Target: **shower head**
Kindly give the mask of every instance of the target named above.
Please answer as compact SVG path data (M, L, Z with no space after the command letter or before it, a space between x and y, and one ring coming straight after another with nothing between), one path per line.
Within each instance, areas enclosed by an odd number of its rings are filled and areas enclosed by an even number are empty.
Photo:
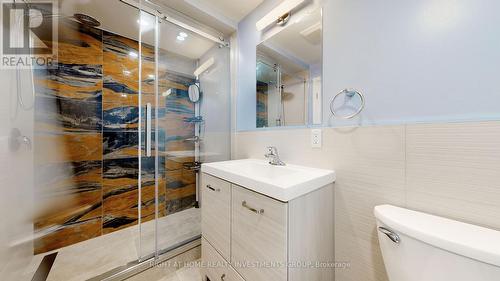
M74 16L75 19L82 24L88 26L93 27L97 27L101 25L101 23L96 19L88 15L80 13L75 13Z

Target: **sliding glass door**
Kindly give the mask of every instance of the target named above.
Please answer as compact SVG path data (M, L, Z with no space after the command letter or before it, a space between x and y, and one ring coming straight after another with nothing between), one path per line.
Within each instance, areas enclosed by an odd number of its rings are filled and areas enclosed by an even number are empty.
M141 220L140 225L141 257L145 258L153 253L157 255L182 244L198 238L201 234L200 204L198 181L201 162L229 159L230 143L230 109L229 50L224 44L205 37L190 29L168 20L160 15L155 16L142 11L141 16L141 110L141 130L146 135L141 135L143 146L140 159L141 175Z
M167 7L149 7L149 1L121 0L57 0L57 12L43 13L38 20L54 23L58 38L42 37L43 44L56 47L53 66L0 70L0 80L6 88L2 110L5 114L0 132L0 163L3 167L1 199L3 213L13 213L0 225L0 280L31 280L39 268L51 268L49 280L86 280L138 261L146 260L200 236L200 200L198 192L200 162L230 159L230 109L229 48L219 39L221 35L189 19L178 20L157 11Z

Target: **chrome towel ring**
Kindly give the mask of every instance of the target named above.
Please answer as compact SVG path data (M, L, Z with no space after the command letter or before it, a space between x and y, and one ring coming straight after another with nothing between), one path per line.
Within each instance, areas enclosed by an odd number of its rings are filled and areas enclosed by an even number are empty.
M360 92L356 90L352 89L345 89L335 95L330 103L330 110L332 114L335 118L344 119L351 119L360 114L363 110L365 106L365 99L364 95ZM333 109L334 103L338 97L342 95L343 94L345 94L347 98L351 98L358 94L359 98L360 96L361 104L358 110L352 114L345 116L341 116L336 113L334 107Z

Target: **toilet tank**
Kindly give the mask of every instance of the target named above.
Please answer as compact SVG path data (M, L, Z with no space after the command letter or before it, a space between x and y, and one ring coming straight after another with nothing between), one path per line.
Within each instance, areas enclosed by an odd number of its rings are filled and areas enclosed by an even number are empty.
M375 206L374 212L377 222L377 231L384 262L390 281L500 281L500 232L493 230L415 211L388 205Z

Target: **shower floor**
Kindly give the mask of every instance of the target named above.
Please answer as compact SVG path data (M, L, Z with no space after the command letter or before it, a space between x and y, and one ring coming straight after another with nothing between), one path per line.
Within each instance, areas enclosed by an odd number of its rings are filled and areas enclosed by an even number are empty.
M73 245L66 247L57 250L58 254L48 277L47 281L78 281L85 280L100 275L120 266L136 260L140 256L139 247L142 247L142 253L147 253L149 254L154 252L154 237L155 221L150 221L142 224L141 234L138 226L131 227ZM200 209L192 208L158 219L158 241L159 249L164 249L170 247L199 235L201 232L201 218ZM52 252L34 256L32 264L28 270L32 273L26 277L32 276L44 256Z

